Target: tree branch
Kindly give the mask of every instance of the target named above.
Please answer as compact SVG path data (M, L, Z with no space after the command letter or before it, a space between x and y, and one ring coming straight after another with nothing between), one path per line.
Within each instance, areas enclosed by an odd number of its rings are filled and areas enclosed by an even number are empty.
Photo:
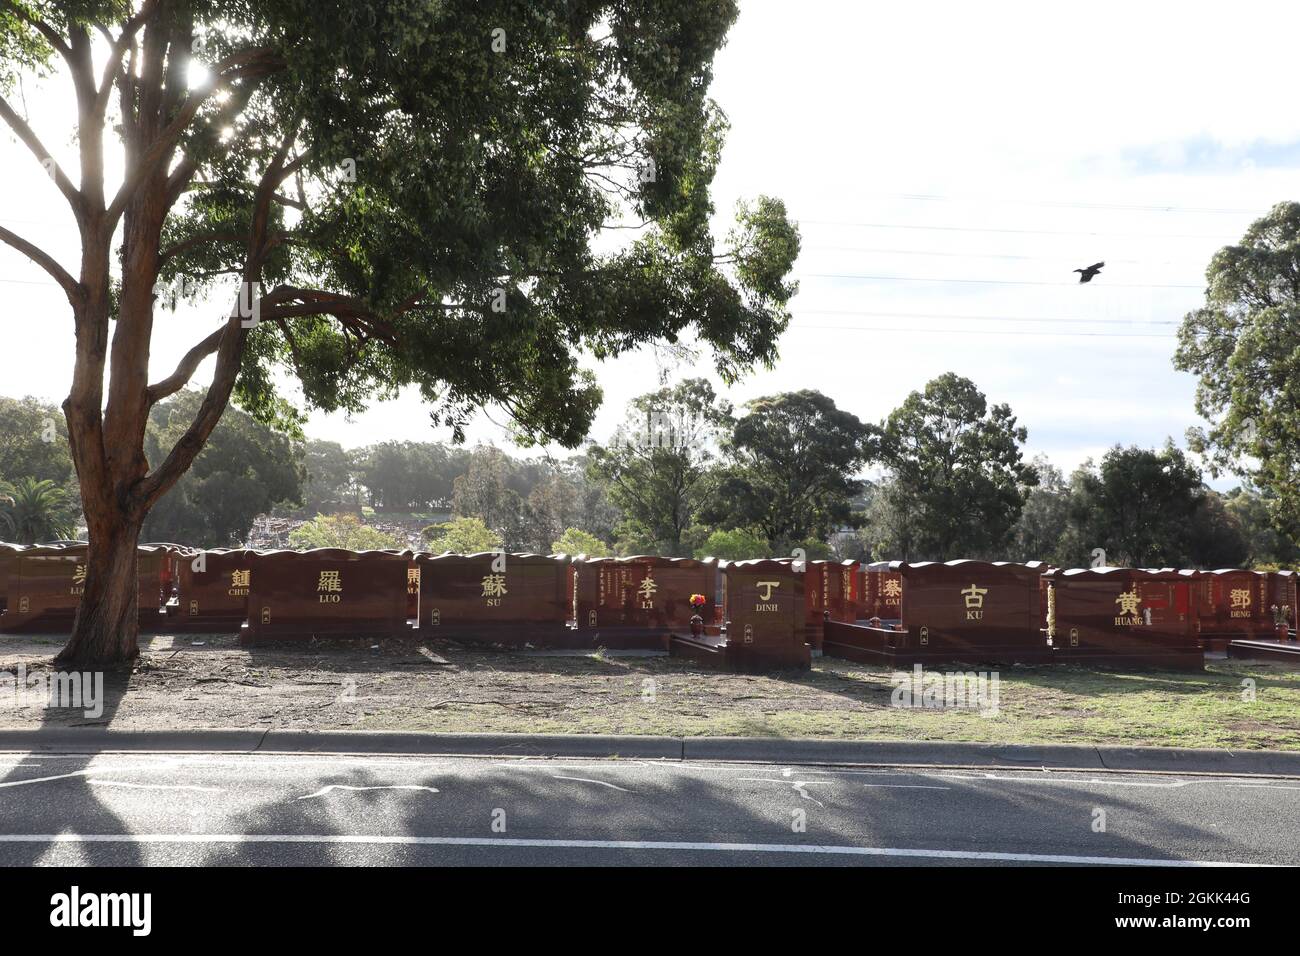
M233 243L243 242L246 237L241 235L233 234L202 234L174 244L159 252L159 260L161 264L191 249L210 243L224 242Z
M13 129L35 157L52 176L56 184L68 200L80 223L84 208L84 200L81 194L51 155L37 135L23 118L17 114L6 100L0 95L0 116Z
M105 215L103 227L109 235L115 229L117 220L139 186L161 166L174 149L201 107L217 92L227 90L233 81L239 79L254 79L279 69L280 60L271 49L259 48L232 54L213 67L216 79L197 88L189 94L173 119L142 154L123 183Z
M113 44L103 71L103 78L96 97L95 107L97 116L103 118L112 89L119 76L119 70L122 58L127 49L133 46L135 35L153 16L161 6L162 0L145 0L139 12L124 24L121 33Z
M148 386L147 393L147 401L150 406L178 391L186 385L204 359L209 355L217 351L226 332L230 325L226 324L217 329L187 352L171 375L155 384Z
M55 50L66 59L71 57L71 49L60 33L46 22L32 15L24 8L8 0L0 0L0 9L6 9L13 13L21 20L25 22L40 32Z
M74 307L79 306L84 296L84 288L56 260L38 247L2 226L0 226L0 240L21 252L47 272L64 289L65 293Z

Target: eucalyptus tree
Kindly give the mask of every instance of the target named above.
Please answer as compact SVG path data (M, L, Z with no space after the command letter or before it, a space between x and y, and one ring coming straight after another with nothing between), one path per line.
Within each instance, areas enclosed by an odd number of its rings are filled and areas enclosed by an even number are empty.
M44 269L65 292L76 337L71 390L63 406L91 539L84 596L62 664L107 666L136 656L135 547L144 516L191 465L231 400L266 422L297 423L302 413L282 392L286 374L296 378L308 407L353 411L406 387L415 388L459 440L470 415L489 402L507 411L524 437L576 446L588 430L601 395L580 357L604 358L691 332L711 351L725 380L773 360L792 288L786 281L799 240L777 199L742 204L725 242L712 237L710 188L727 122L708 94L714 56L737 14L734 0L9 0L0 0L0 116L40 163L78 230L79 259L68 267L25 236L0 226L0 238ZM159 302L217 302L210 327L167 374L152 377L148 358ZM185 387L207 359L214 369L194 419L155 466L142 447L151 407ZM72 85L76 113L50 137L15 105L17 83L45 74ZM64 164L46 145L75 139L76 159ZM625 243L596 242L616 226Z

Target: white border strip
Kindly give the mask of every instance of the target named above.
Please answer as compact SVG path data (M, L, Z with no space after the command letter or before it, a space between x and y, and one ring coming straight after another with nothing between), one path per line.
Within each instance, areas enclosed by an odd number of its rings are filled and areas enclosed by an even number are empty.
M1191 867L1254 867L1270 865L1236 862L948 850L770 843L723 843L659 841L397 836L353 834L88 834L66 833L58 834L0 834L0 843L37 843L60 844L97 843L155 844L303 844L503 847L621 850L664 850L693 852L776 853L1006 862L1093 865Z

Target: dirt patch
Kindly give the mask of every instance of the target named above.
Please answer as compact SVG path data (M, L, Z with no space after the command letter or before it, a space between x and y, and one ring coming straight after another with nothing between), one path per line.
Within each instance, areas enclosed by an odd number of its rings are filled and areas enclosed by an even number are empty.
M984 715L970 708L924 709L893 706L893 673L828 658L816 660L812 671L751 675L723 674L665 657L539 656L419 639L311 642L242 647L231 635L180 635L149 638L132 673L106 676L104 714L88 718L82 710L0 704L0 728L89 725L127 730L258 728L413 730L452 732L699 734L969 740L1300 749L1300 674L1271 667L1216 661L1203 673L1118 674L1083 668L1009 668L1000 672L997 713ZM0 637L0 670L45 675L62 638ZM1256 700L1242 700L1242 677L1256 678Z

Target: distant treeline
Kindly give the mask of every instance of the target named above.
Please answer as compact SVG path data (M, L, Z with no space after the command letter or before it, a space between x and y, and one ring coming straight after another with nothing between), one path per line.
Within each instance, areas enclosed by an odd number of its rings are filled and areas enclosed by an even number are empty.
M808 558L1048 560L1054 564L1217 567L1296 565L1300 550L1273 522L1279 503L1245 485L1224 495L1207 488L1201 470L1171 442L1161 449L1115 448L1067 476L1042 457L1024 461L1025 431L1007 405L990 405L972 381L947 373L911 395L880 424L865 423L811 389L765 397L736 410L703 379L686 380L634 399L619 430L565 458L513 456L493 446L461 447L429 442L385 442L357 448L285 434L231 408L191 470L148 516L144 539L211 547L242 543L258 513L310 517L350 512L354 520L313 522L294 534L304 544L347 541L360 534L371 547L389 546L365 521L397 518L429 526L424 537L431 547L459 550L501 547L512 550L741 558L802 551ZM31 399L0 398L0 477L9 485L8 500L0 499L0 536L31 541L68 536L77 521L76 485L59 410ZM154 407L145 451L153 462L192 418L199 394L185 391Z

